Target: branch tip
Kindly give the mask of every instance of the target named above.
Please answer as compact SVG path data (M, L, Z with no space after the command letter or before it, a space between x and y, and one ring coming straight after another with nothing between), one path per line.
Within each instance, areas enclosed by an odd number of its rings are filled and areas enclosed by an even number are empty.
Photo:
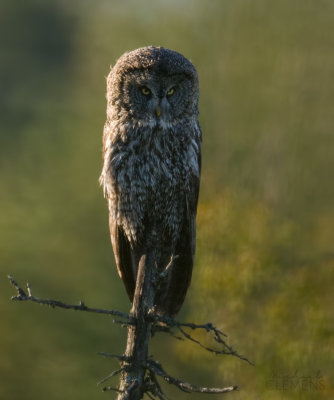
M179 322L174 319L170 317L150 313L148 317L151 322L152 320L152 327L153 331L159 331L166 332L179 339L180 337L176 335L172 331L172 329L175 328L179 331L184 338L195 343L204 349L217 355L219 354L226 355L232 355L248 363L253 366L255 365L245 357L239 354L229 345L225 341L222 337L227 337L227 335L214 326L211 322L204 324L200 324ZM182 328L190 328L191 330L204 329L208 333L212 333L214 341L223 347L221 349L215 349L211 347L206 346L198 340L194 338L187 332Z
M29 282L26 286L27 287L28 295L26 293L18 284L11 275L7 275L10 282L15 288L17 292L17 296L12 296L11 300L26 301L30 301L49 306L53 308L59 308L70 309L78 311L83 311L116 316L125 319L125 321L121 321L115 320L114 323L130 324L134 324L130 319L130 315L117 310L112 310L95 308L91 308L86 306L83 301L80 301L78 305L73 305L64 303L58 300L46 299L41 299L31 294L31 290Z

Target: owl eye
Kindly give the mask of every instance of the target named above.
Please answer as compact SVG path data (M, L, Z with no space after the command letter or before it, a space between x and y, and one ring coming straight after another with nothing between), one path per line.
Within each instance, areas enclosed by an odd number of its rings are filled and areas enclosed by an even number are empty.
M143 93L146 97L147 96L151 94L150 88L149 90L147 87L142 87L141 89L142 95Z
M168 90L167 95L168 96L172 96L174 93L175 92L175 88L173 86L172 88Z

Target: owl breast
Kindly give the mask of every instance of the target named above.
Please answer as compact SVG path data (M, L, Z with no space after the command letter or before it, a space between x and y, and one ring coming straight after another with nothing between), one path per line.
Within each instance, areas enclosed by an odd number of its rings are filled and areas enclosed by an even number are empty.
M182 127L176 124L168 126L126 126L119 124L106 125L105 130L108 130L105 151L108 155L105 159L104 171L101 177L109 204L110 215L117 225L122 227L130 243L140 242L145 234L145 230L157 225L160 232L178 238L181 224L187 204L192 179L199 176L198 154L197 139L201 135L197 121L189 120L187 124L183 120Z

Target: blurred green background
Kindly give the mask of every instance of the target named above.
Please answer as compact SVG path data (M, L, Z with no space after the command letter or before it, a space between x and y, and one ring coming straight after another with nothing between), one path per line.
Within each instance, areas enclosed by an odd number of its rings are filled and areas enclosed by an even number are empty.
M334 363L334 211L334 145L334 3L329 0L222 0L134 1L124 0L72 1L2 0L0 7L0 101L1 105L0 132L0 258L1 262L0 297L0 398L6 400L29 399L93 399L114 398L114 393L101 393L95 383L118 366L115 361L97 356L98 351L121 353L124 349L126 331L107 317L52 309L29 303L12 303L9 299L14 293L5 276L10 273L22 284L29 281L36 296L76 303L81 299L91 306L129 310L129 303L115 270L107 223L107 209L98 181L101 164L101 138L105 115L105 79L110 67L123 52L147 45L163 45L185 54L197 67L200 80L200 121L203 131L203 171L198 216L198 246L192 285L179 319L200 322L212 321L229 335L229 343L256 363L255 368L233 357L214 356L191 344L158 335L153 338L151 352L171 374L200 385L240 385L240 391L224 396L231 399L334 399L333 377ZM187 395L166 385L166 392L173 399L205 399L206 395ZM284 387L278 376L287 378Z

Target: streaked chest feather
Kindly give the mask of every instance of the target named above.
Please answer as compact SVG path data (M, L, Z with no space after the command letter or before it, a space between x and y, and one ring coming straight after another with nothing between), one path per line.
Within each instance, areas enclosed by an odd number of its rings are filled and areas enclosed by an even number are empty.
M100 181L104 185L105 194L109 201L109 209L112 217L119 224L123 226L129 237L138 235L143 224L143 219L148 215L159 220L163 228L169 230L171 233L177 229L183 214L187 196L190 190L191 181L194 176L199 177L198 149L195 136L201 134L194 126L185 131L174 127L162 128L138 127L132 130L121 131L115 126L106 127L107 131L104 159L104 166Z

